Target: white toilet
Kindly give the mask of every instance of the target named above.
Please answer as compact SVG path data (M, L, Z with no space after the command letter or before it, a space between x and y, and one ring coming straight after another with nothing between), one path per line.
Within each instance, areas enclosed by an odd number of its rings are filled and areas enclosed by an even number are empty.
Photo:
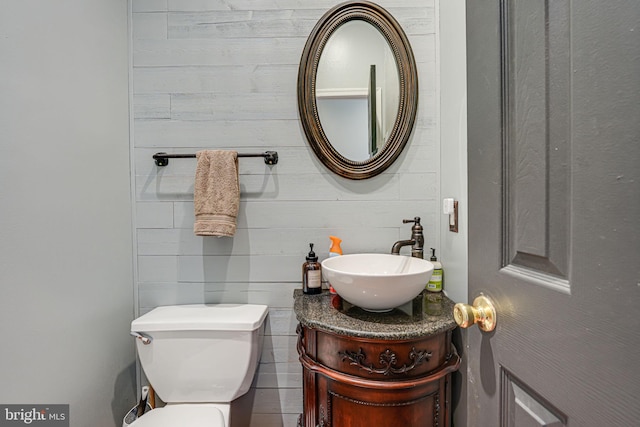
M261 355L267 306L247 304L199 304L159 307L134 320L131 325L131 334L137 337L137 351L145 374L160 399L168 404L164 407L152 410L131 424L136 427L230 427L230 402L249 391Z

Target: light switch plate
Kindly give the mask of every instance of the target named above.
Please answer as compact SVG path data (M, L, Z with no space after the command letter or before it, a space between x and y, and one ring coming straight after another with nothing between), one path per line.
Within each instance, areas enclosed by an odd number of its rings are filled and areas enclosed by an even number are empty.
M452 198L444 198L443 201L443 214L448 215L450 215L454 213L454 199Z
M458 202L453 198L443 198L443 212L445 215L449 215L449 230L453 232L458 232Z

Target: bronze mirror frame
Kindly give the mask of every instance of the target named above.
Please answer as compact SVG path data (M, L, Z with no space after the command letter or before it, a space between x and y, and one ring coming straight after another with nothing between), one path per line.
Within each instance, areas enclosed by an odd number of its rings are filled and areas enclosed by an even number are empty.
M351 179L365 179L378 175L390 166L400 154L408 141L414 125L418 103L418 89L417 68L409 41L401 27L392 15L377 4L366 1L350 1L338 5L327 11L316 24L309 36L302 54L298 74L298 109L303 128L309 143L317 156L325 166L340 176ZM317 69L321 54L329 38L339 26L351 20L362 20L369 23L378 29L387 41L396 61L400 85L398 113L390 134L382 149L367 161L353 161L342 156L331 144L324 132L319 117L315 94Z

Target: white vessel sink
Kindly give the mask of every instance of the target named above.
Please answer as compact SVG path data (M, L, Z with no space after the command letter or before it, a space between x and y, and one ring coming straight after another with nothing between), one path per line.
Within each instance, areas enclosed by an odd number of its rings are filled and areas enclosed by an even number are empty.
M325 259L322 263L322 273L325 278L342 298L352 304L369 311L380 312L389 311L410 301L418 295L426 286L435 267L431 262L418 258L399 255L383 254L351 254Z

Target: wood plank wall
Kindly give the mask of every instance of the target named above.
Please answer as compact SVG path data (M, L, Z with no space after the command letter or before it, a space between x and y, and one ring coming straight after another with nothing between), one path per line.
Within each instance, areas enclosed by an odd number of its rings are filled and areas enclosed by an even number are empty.
M390 170L370 180L351 181L335 176L319 163L307 144L297 116L296 84L298 63L306 38L321 14L338 2L321 0L132 0L133 151L134 165L132 172L135 182L138 310L140 314L160 305L208 302L264 303L271 307L261 365L250 393L233 405L234 426L294 426L302 407L301 370L295 349L295 317L292 311L292 291L300 285L301 266L311 241L322 260L328 255L329 234L342 237L344 252L388 252L395 240L409 238L410 230L401 219L422 216L428 246L438 247L439 150L437 121L434 1L400 0L379 1L402 25L410 39L418 65L420 95L417 125L407 148ZM165 169L156 167L151 157L155 152L192 153L205 148L233 149L243 152L279 151L279 164L268 168L260 158L240 158L241 206L235 238L205 238L193 236L193 195L194 159L173 159Z

